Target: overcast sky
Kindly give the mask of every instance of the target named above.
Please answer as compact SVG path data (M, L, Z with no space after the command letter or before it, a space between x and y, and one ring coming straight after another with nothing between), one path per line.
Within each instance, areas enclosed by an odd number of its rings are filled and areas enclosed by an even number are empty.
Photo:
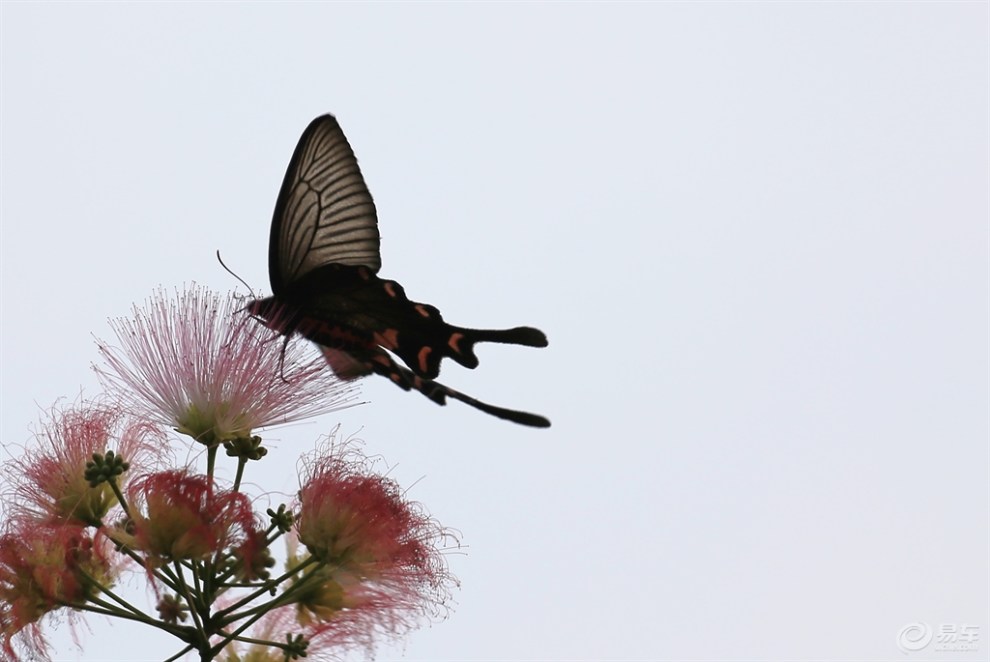
M484 346L478 370L447 366L441 381L492 403L546 414L554 427L535 431L492 418L454 401L444 409L375 377L362 383L363 406L270 433L265 489L294 491L296 457L338 422L395 466L393 475L444 524L461 530L467 553L448 559L463 585L452 617L380 651L380 659L433 660L977 660L990 652L988 385L988 108L990 40L986 2L546 4L28 4L2 3L2 201L2 441L25 443L29 425L58 398L97 393L93 336L112 338L106 318L122 316L156 289L196 282L223 291L237 285L215 262L215 250L256 289L267 290L267 244L271 212L287 161L305 124L321 113L335 113L356 152L379 211L384 276L400 281L411 298L437 305L449 321L469 327L538 326L550 337L549 349ZM92 618L79 653L64 627L53 631L60 660L161 660L178 648L155 630ZM914 623L979 627L978 652L898 650L897 633Z

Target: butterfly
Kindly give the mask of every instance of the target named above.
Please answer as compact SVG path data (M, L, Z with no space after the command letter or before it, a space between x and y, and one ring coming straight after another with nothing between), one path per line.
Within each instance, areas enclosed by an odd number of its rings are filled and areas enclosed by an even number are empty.
M493 330L463 328L447 324L435 306L410 300L399 283L378 277L381 261L377 212L353 152L335 117L325 114L312 121L302 135L290 161L275 206L269 243L269 273L273 296L251 301L246 310L269 328L289 338L296 333L315 343L336 375L346 381L372 374L384 376L406 391L416 390L441 406L450 397L499 418L534 427L549 427L549 420L540 415L493 406L436 382L442 359L449 358L472 370L479 364L473 345L482 341L540 347L549 345L545 333L530 327Z

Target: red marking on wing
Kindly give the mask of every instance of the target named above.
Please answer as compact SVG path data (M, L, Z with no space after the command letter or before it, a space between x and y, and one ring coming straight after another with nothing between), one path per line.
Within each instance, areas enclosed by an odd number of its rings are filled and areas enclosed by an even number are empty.
M379 345L388 349L393 350L398 346L398 330L389 328L382 332L374 332L374 341Z
M428 371L427 360L432 348L428 346L423 346L420 350L417 355L420 372L424 372L424 373Z
M425 318L430 318L430 313L427 308L421 304L417 304L413 307L419 314Z
M462 352L458 345L460 341L464 338L464 334L459 332L453 332L448 341L448 346L455 352L459 354Z
M392 281L384 281L384 289L388 296L392 298L396 298L397 294L395 288L396 283Z

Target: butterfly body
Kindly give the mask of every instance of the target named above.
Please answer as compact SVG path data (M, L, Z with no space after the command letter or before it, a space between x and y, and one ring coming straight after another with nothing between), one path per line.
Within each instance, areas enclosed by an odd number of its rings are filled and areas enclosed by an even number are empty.
M493 415L527 425L546 427L550 422L541 416L491 406L433 381L439 374L442 358L451 358L469 369L479 365L473 346L478 342L497 342L542 347L548 345L544 333L530 327L496 330L468 329L447 324L435 306L409 300L400 284L376 275L380 265L376 211L352 152L335 119L327 114L313 121L302 136L291 161L279 195L272 227L269 264L274 296L249 303L248 310L275 331L287 336L297 333L318 345L335 373L345 380L378 373L406 390L415 389L441 405L450 396ZM390 352L399 357L406 366L395 363Z

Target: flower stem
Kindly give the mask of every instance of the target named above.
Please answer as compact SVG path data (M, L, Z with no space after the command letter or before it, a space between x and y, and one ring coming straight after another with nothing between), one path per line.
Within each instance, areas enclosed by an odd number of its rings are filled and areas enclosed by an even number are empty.
M115 478L111 478L106 481L110 486L116 497L118 502L128 519L133 519L127 504L127 501L121 491L117 481Z
M240 482L241 482L245 466L248 460L245 456L239 456L235 479L233 485L233 491L239 491Z
M174 662L182 657L192 650L194 646L190 644L181 650L176 654L170 657L162 662Z
M228 623L239 619L237 618L227 618L229 614L241 607L251 602L262 595L270 591L270 586L279 584L296 574L308 566L318 561L314 557L310 557L303 562L276 579L266 583L266 585L224 609L216 612L215 617Z
M177 560L173 564L177 578L179 592L185 600L196 626L196 630L200 632L204 640L208 640L201 617L199 601L195 600L184 580L184 576L181 566Z
M207 467L208 489L212 491L213 479L215 469L216 457L220 445L215 443L209 446L207 452Z

